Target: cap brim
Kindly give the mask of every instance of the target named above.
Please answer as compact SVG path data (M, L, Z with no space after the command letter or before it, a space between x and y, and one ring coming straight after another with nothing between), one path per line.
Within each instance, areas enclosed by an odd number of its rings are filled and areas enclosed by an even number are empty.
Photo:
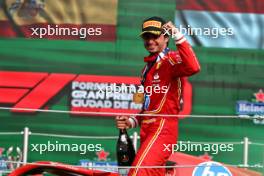
M140 33L140 37L141 36L144 34L149 33L156 35L160 35L161 33L161 31L144 31Z

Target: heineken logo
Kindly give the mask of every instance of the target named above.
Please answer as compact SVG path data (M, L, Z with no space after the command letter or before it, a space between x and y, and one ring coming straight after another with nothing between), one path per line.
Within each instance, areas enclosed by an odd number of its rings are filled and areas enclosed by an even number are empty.
M255 117L253 121L254 121L255 124L264 124L264 94L262 89L259 90L259 91L253 94L254 96L254 98L250 101L245 100L241 100L237 101L236 106L236 113L241 117Z

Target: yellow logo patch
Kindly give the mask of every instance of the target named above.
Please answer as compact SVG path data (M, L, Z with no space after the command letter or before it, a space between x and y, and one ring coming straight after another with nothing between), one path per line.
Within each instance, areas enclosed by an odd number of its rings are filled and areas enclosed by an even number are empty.
M150 20L152 21L147 21L144 23L143 24L143 29L149 27L154 27L161 28L161 25L162 23L158 21Z

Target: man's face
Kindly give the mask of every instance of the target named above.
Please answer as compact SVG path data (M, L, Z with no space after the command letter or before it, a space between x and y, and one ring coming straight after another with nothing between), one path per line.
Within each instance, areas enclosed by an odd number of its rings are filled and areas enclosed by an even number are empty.
M155 53L163 51L167 46L167 43L169 39L163 35L162 34L160 35L155 35L150 33L146 33L142 35L142 38L144 42L144 45L146 49L147 50L151 53Z

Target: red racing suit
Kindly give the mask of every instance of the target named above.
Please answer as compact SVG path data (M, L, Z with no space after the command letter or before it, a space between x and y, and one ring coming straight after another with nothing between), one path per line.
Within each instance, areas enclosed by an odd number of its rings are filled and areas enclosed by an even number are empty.
M142 113L147 114L178 114L180 107L180 100L182 91L180 78L183 77L190 76L200 71L200 66L196 57L191 47L187 41L183 41L182 43L176 45L178 49L177 51L169 51L166 53L162 52L158 54L149 56L144 58L146 65L143 71L143 80L145 78L143 85L145 90L145 100ZM164 151L165 147L163 146L170 144L176 144L178 135L178 117L154 116L149 116L145 116L129 117L133 127L137 125L141 125L140 134L140 146L132 166L164 166L166 161L171 154L171 152L167 150ZM141 169L137 168L135 169L130 169L128 176L165 176L165 169L158 168L146 169ZM149 93L150 87L153 90ZM149 90L146 90L148 86Z

